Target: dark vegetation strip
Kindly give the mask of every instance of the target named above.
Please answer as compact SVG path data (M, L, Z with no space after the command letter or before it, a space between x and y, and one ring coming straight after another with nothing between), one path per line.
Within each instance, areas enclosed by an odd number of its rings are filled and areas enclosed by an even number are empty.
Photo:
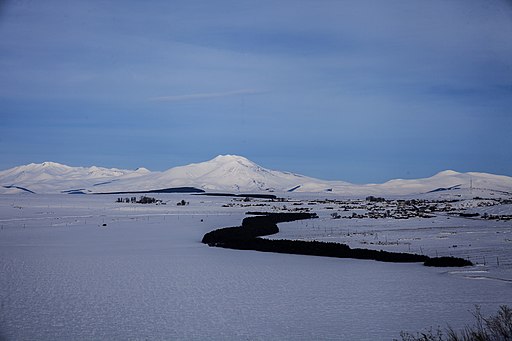
M206 193L197 194L200 195L209 196L230 197L254 198L265 199L277 199L277 195L267 194L255 194L251 193L243 194L223 193L216 193L204 192Z
M76 194L83 195L88 194L81 189L77 189L75 190L71 190L61 191L61 193L66 194Z
M449 257L438 257L432 258L427 256L407 253L400 253L356 248L352 249L348 245L330 242L285 240L273 240L257 238L263 236L279 233L278 223L307 219L317 218L316 213L259 213L254 217L243 218L242 226L221 228L210 232L204 235L202 242L210 246L241 250L251 250L267 252L308 255L342 258L367 259L388 262L397 262L401 263L422 262L425 266L446 267L460 267L474 265L469 261L461 258Z
M135 194L156 193L204 193L204 190L193 187L177 187L173 188L168 188L151 190L141 191L125 191L113 192L109 192L93 193L96 194Z
M36 194L36 193L26 188L20 187L21 186L10 185L6 185L2 187L9 189L14 188L24 191L34 194Z

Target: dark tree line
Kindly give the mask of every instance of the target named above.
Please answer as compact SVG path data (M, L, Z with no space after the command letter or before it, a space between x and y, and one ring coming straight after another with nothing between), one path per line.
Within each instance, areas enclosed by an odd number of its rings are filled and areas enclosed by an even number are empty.
M243 218L242 226L221 228L210 232L204 235L202 242L211 246L242 250L252 250L266 252L309 255L342 258L367 259L388 262L398 262L402 263L421 262L426 266L445 267L457 267L473 265L470 261L464 259L452 257L438 257L432 258L427 256L408 253L400 253L356 248L352 249L348 245L330 242L285 240L273 240L263 239L257 237L271 235L279 232L277 223L306 219L318 218L315 213L253 213L259 216Z
M136 197L132 197L128 198L129 197L123 198L121 197L117 198L116 202L121 203L130 203L149 204L156 203L160 201L152 197L145 196L141 196L139 200L138 201Z

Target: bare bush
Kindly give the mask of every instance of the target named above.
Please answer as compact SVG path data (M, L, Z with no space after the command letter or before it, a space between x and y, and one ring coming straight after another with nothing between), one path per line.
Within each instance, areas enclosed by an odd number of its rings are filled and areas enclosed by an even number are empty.
M400 336L402 341L512 341L512 309L506 305L502 305L496 314L487 318L482 315L480 307L476 306L473 314L475 321L473 325L465 327L462 331L458 332L449 326L446 330L444 334L439 327L435 331L431 329L424 333L416 333L416 335L401 331Z

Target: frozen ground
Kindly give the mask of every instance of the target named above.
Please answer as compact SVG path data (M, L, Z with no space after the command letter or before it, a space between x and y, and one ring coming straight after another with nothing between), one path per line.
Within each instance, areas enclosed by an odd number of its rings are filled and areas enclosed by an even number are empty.
M429 326L444 326L448 321L456 328L471 320L470 310L478 303L489 315L501 304L512 305L512 283L501 280L476 280L487 276L470 278L450 270L429 268L416 264L398 264L230 250L209 247L200 243L203 234L219 227L239 225L248 207L223 207L231 198L178 195L154 195L169 203L160 206L115 203L115 196L34 195L0 195L0 338L11 340L164 340L174 339L195 340L308 340L315 339L390 340L399 336L400 330L416 331ZM444 228L423 229L423 222L391 221L374 226L372 221L345 220L348 225L336 227L343 219L329 219L330 208L313 208L322 218L298 224L281 224L282 236L315 237L309 231L324 239L336 233L357 244L356 231L379 230L377 240L394 240L394 229L421 240L434 240ZM480 230L510 233L510 224L477 225L473 220L451 220L456 226L467 224L467 228L446 229L464 236L458 243L471 243L492 250L498 241ZM510 258L507 249L500 254L503 271L495 266L502 279L506 279ZM435 228L449 225L442 216L426 222ZM470 271L493 271L490 256L489 264ZM430 252L430 245L443 252L435 243L428 241L423 251ZM190 206L175 206L182 199L190 201Z

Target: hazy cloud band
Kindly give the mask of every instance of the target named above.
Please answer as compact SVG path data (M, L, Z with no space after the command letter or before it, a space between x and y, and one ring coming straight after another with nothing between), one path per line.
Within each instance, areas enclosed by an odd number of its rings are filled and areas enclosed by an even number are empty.
M250 95L262 93L262 91L251 89L241 89L237 90L222 92L201 93L189 94L177 95L154 97L149 100L155 101L168 102L187 101L207 99L217 98L221 98L237 96L244 95Z

